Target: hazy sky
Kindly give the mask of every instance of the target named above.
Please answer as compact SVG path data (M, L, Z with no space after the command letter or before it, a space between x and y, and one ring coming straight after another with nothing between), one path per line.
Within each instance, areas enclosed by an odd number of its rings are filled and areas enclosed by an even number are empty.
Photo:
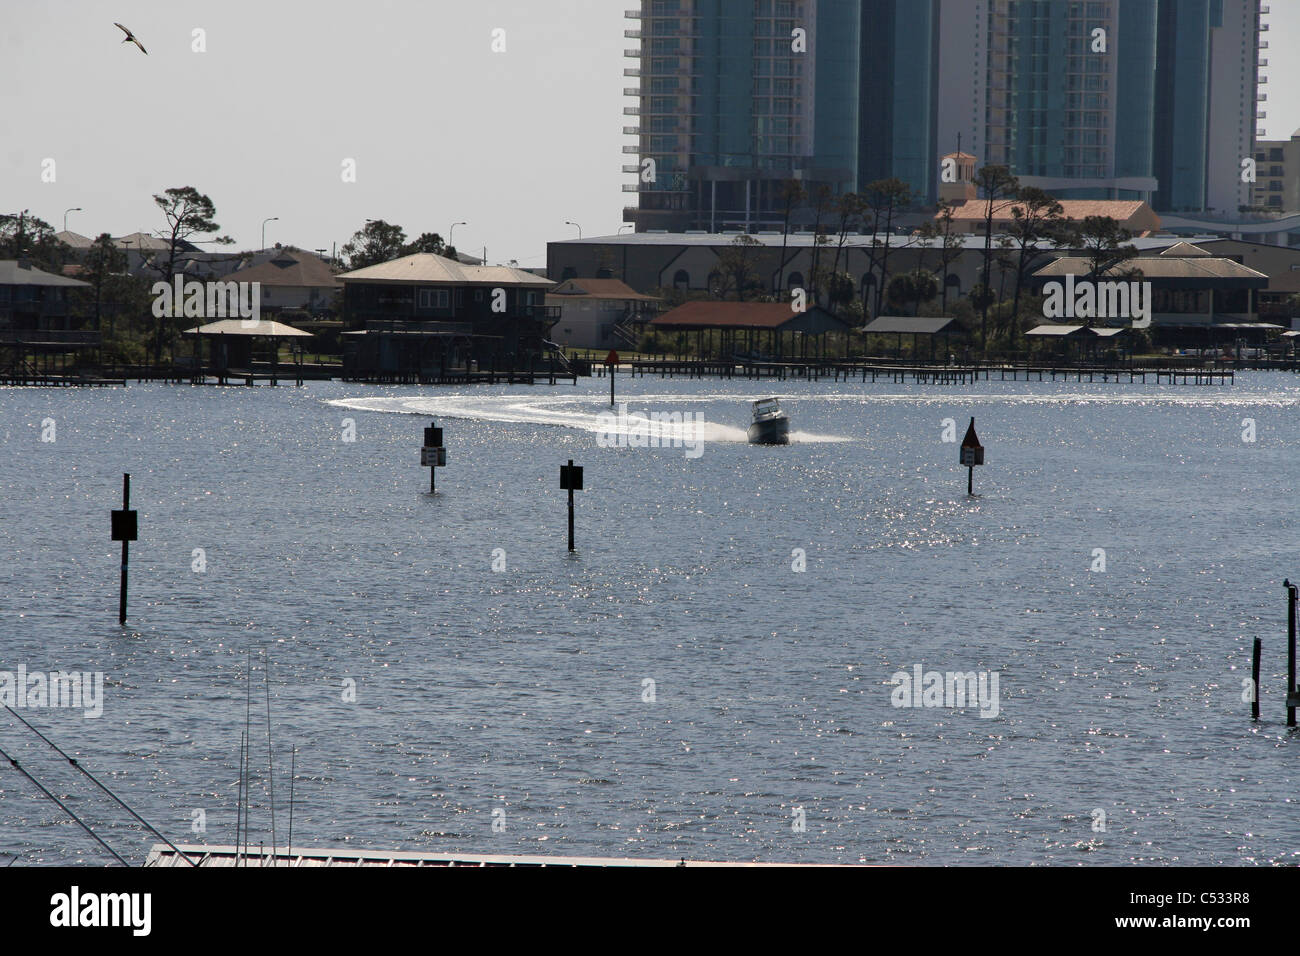
M193 185L213 198L222 228L243 248L258 248L262 219L281 217L267 225L267 243L284 242L311 249L341 245L370 217L401 224L411 237L427 230L446 236L453 221L460 250L532 267L545 265L546 242L578 235L564 220L579 222L585 236L613 234L622 223L624 161L625 104L625 60L624 11L638 0L224 0L0 0L0 212L27 209L61 229L65 208L84 207L69 217L69 229L87 235L155 230L162 223L150 195L170 186ZM1284 139L1300 126L1300 59L1291 54L1300 39L1300 0L1271 0L1267 133ZM114 20L130 26L150 53L122 43ZM56 182L41 182L42 160L55 159ZM192 52L193 29L206 30L206 53ZM356 161L356 183L342 182L342 162ZM505 30L505 53L492 52L494 29Z

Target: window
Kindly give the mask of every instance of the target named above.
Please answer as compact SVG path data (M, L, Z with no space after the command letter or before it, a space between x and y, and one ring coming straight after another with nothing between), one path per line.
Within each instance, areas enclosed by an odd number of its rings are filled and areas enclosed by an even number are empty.
M445 309L449 307L449 291L444 289L419 289L418 305L419 309Z

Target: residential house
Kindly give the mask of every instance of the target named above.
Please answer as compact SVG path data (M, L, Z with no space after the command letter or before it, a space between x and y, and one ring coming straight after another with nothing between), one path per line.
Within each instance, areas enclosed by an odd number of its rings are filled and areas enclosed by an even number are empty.
M544 304L552 281L513 267L468 265L430 253L418 253L337 276L344 289L344 317L351 330L345 334L345 374L416 378L474 364L485 369L520 370L540 365L539 357L550 350L546 343L560 309Z
M223 281L259 283L261 291L261 310L265 313L276 313L286 310L299 310L315 316L326 314L331 310L334 296L343 287L327 263L314 254L287 248L277 248L271 257L228 274Z
M552 333L554 341L565 346L594 349L635 347L643 325L657 313L660 299L637 292L619 280L607 278L597 279L566 279L546 294L546 304L560 307L560 318Z

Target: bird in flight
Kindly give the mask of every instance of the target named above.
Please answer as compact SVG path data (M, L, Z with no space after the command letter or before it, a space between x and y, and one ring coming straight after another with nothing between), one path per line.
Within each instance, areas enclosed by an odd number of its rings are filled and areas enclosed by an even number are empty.
M133 42L143 53L147 55L147 51L135 36L132 31L120 23L115 22L115 26L122 30L126 35L125 39L121 42Z

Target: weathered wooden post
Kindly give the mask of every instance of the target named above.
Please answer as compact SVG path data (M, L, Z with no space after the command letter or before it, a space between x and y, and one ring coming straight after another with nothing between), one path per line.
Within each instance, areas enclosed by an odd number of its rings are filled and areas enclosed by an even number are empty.
M615 406L615 367L619 361L619 357L616 350L611 349L606 358L604 364L606 365L610 379L610 404L611 408Z
M127 616L128 575L129 542L138 539L138 529L137 512L129 509L130 499L130 476L127 472L123 477L123 509L111 511L111 536L113 541L121 541L122 545L120 576L119 615L119 624L125 624Z
M566 466L561 466L561 489L568 489L568 547L570 552L575 552L574 531L574 490L583 490L583 467L575 466L571 458Z
M430 468L430 494L436 494L436 468L446 465L446 454L442 436L443 430L435 425L424 428L424 445L421 451L421 465Z
M1253 643L1252 674L1252 720L1258 722L1260 709L1259 694L1259 684L1262 650L1262 640L1256 636Z
M1297 587L1288 580L1283 581L1288 595L1288 681L1286 701L1287 709L1287 727L1296 727L1296 708L1300 703L1300 693L1297 693L1296 680L1296 637Z
M960 463L968 468L968 496L973 496L973 467L984 465L984 448L980 443L974 428L974 418L972 417L966 434L963 440L960 451Z

